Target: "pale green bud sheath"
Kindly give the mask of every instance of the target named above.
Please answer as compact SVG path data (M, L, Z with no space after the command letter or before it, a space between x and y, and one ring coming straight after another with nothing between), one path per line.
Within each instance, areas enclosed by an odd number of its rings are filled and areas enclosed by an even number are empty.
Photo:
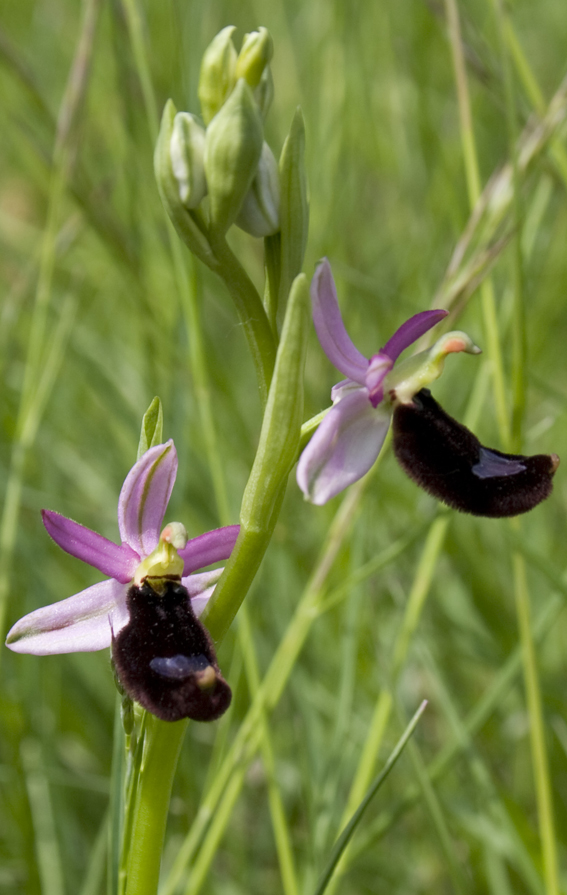
M258 109L249 86L244 79L240 79L228 99L206 129L205 169L209 193L210 225L218 234L224 234L235 220L255 176L263 145L263 126Z
M288 475L296 459L300 435L303 410L303 374L309 326L309 291L305 275L301 274L294 282L290 294L274 371L255 460L244 494L241 509L241 530L233 551L203 617L204 623L215 640L222 638L228 629L254 578L271 538L285 491Z
M259 30L245 35L242 46L236 62L236 78L244 78L253 90L260 84L263 73L273 56L273 41L266 27L260 27Z
M181 112L175 115L170 144L170 150L173 173L178 183L179 193L182 203L189 209L198 207L207 192L204 164L205 140L205 131L191 113Z
M258 167L251 187L244 199L242 206L235 222L238 227L255 237L264 237L275 234L279 229L280 190L278 165L268 144L264 142Z
M204 122L208 125L222 106L234 87L236 80L235 72L237 57L236 51L232 42L232 35L235 30L235 26L227 26L217 34L203 55L198 88L198 93Z
M186 530L182 523L172 522L167 525L160 534L158 545L153 552L142 561L137 567L134 578L134 586L140 586L146 579L150 582L152 589L157 593L163 593L165 582L173 580L181 580L184 564L177 551L184 548L187 544L188 538Z
M407 404L411 403L413 396L439 378L443 370L446 357L452 353L464 352L470 354L478 354L482 352L463 331L454 331L443 335L431 348L397 364L384 379L384 399L393 403Z
M171 144L177 110L170 99L164 109L154 156L154 170L161 199L181 239L194 254L212 270L218 270L218 262L214 255L197 213L185 207L181 199L179 183L174 173L171 152Z
M269 64L264 70L258 86L254 90L254 97L257 103L264 122L265 121L272 103L274 95L274 86L273 77Z

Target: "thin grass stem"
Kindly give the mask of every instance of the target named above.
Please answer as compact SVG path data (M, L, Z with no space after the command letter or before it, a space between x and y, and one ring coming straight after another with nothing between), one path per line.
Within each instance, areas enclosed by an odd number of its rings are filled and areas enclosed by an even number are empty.
M323 895L331 880L341 858L364 814L369 805L389 775L409 741L427 705L428 701L424 700L416 712L387 760L383 770L374 780L336 842L326 867L321 875L315 891L315 895Z

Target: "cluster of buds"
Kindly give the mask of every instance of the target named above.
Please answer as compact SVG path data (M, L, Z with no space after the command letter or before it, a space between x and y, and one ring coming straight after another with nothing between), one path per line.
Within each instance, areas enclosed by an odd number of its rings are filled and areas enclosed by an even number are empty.
M280 230L280 193L278 163L264 138L264 122L273 98L273 86L270 64L274 42L265 27L245 35L240 52L236 52L232 38L235 26L227 26L216 36L203 55L198 90L201 107L201 118L187 112L177 112L170 100L164 112L156 156L156 174L162 197L174 222L178 224L189 215L195 225L194 212L202 213L208 231L223 236L233 223L257 238L271 236Z

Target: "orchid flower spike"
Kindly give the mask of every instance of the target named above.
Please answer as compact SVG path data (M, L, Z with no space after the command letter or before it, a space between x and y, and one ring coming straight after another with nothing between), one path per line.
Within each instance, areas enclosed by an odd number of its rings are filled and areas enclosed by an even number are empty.
M359 352L346 332L339 308L335 284L328 259L322 259L312 280L311 293L314 325L322 348L329 359L347 378L333 387L331 394L333 404L300 457L297 469L297 481L306 498L315 504L322 505L367 473L377 458L386 437L392 416L394 420L394 453L407 474L428 492L451 507L477 515L496 517L516 515L531 509L551 493L553 475L559 463L557 455L522 456L505 454L483 447L473 434L443 411L426 387L441 375L447 355L456 352L479 354L480 350L464 332L451 332L442 336L430 349L396 364L400 354L448 314L445 310L424 311L413 316L399 328L380 351L369 359Z
M9 632L6 646L17 652L39 655L98 650L110 647L118 679L128 694L161 719L174 721L187 716L196 720L212 720L224 712L230 702L230 689L220 674L210 635L198 620L223 569L201 572L197 570L229 558L239 532L239 525L220 528L189 540L183 524L174 521L161 529L177 473L177 454L172 440L147 450L127 474L118 501L118 523L121 541L119 546L97 533L51 510L42 510L43 522L50 536L62 549L96 568L109 578L60 602L35 610L18 621Z

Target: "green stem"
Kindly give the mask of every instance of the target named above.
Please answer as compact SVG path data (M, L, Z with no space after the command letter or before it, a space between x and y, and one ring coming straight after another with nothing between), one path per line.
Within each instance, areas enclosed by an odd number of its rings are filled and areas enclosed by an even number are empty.
M164 722L149 714L146 718L145 736L129 841L126 868L125 895L153 895L157 892L162 852L173 779L188 721Z
M515 599L522 655L527 704L530 721L530 740L538 810L539 827L542 846L544 875L547 895L560 895L552 793L545 737L545 732L540 687L532 626L529 594L527 583L525 560L520 554L515 554L513 558Z
M250 278L228 245L224 237L210 233L209 238L214 253L220 265L219 274L223 280L234 302L247 338L257 374L260 393L263 405L265 406L274 369L277 346L271 327L260 297Z

